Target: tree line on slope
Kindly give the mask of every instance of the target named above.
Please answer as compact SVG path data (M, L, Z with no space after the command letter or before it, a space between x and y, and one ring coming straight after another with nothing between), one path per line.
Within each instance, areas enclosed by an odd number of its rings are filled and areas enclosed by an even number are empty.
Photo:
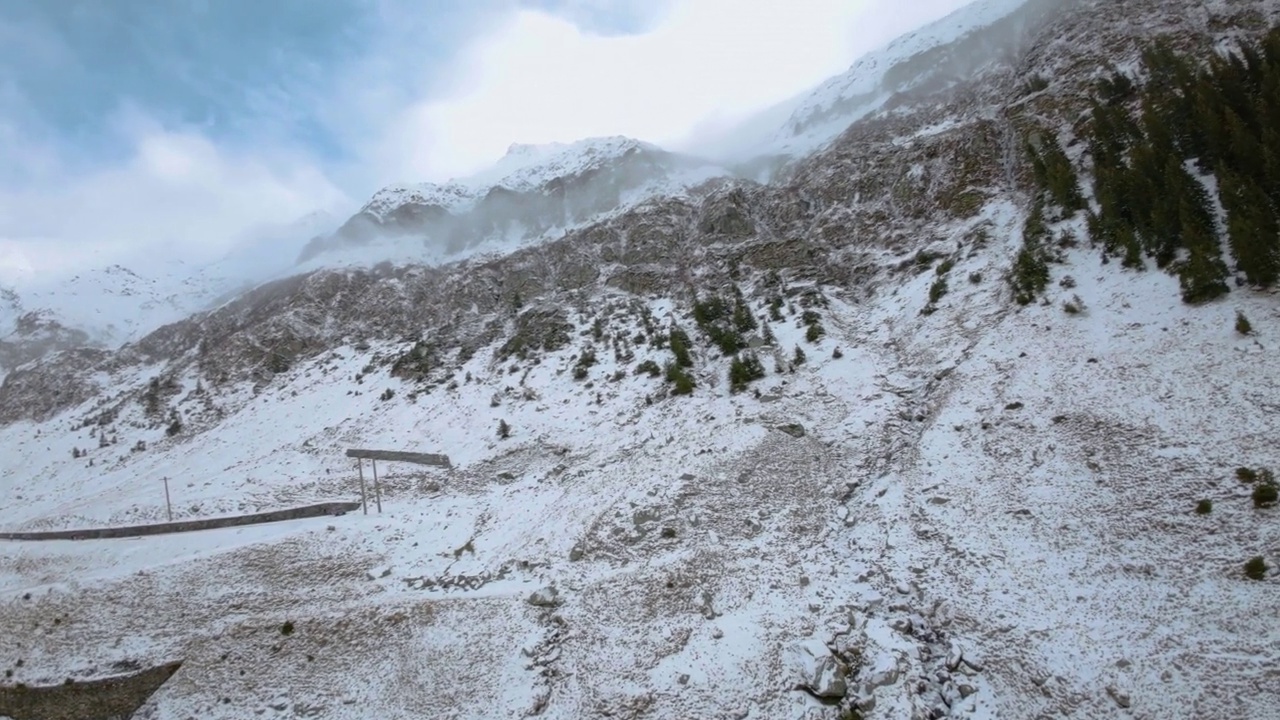
M1104 259L1118 258L1126 268L1142 269L1147 258L1179 278L1184 302L1203 303L1226 294L1232 273L1223 257L1221 238L1225 235L1235 271L1253 286L1270 287L1280 280L1280 27L1255 44L1244 44L1235 52L1211 55L1204 63L1173 50L1165 40L1156 43L1141 54L1147 78L1140 84L1118 71L1096 83L1085 137L1092 160L1095 211L1086 203L1070 160L1054 137L1033 136L1027 144L1039 193L1027 226L1027 245L1014 265L1015 297L1025 305L1048 283L1045 220L1046 206L1059 208L1065 217L1086 209L1091 240L1103 247ZM1215 198L1225 212L1225 227L1219 227Z

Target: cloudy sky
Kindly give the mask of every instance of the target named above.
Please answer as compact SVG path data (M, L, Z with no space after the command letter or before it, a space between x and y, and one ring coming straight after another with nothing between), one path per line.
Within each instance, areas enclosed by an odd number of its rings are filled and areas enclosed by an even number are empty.
M963 0L271 0L5 0L0 6L0 244L0 283L50 277L112 262L143 263L161 258L198 262L214 259L269 226L289 223L317 209L347 214L382 185L400 181L442 180L475 171L500 158L512 142L539 143L621 133L680 149L699 128L722 126L802 92L851 65L857 56L965 4Z

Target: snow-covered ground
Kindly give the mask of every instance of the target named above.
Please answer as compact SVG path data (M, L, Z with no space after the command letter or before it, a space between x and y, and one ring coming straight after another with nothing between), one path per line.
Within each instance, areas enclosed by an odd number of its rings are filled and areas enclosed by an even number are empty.
M346 348L294 369L261 391L218 395L227 418L193 442L131 428L123 414L119 444L102 449L67 416L0 429L0 484L7 528L65 527L163 518L162 478L169 477L177 517L359 497L355 466L342 452L352 446L448 453L454 471L380 466L383 512L159 538L0 545L0 612L15 631L0 636L0 657L24 659L14 679L34 683L124 659L186 659L183 669L152 700L144 718L236 718L284 711L330 717L510 717L537 710L550 719L603 716L797 718L834 713L795 687L832 650L856 670L851 689L872 717L905 718L947 702L958 716L1271 717L1275 696L1254 690L1279 642L1275 580L1244 580L1241 563L1257 553L1280 561L1280 530L1271 511L1254 509L1234 467L1275 467L1277 358L1266 340L1280 332L1275 298L1241 291L1205 308L1182 306L1173 277L1100 266L1095 252L1077 249L1055 272L1047 304L1015 309L1000 277L1020 240L1018 212L998 203L936 244L957 260L936 313L922 316L935 270L904 270L857 303L829 289L822 341L805 343L798 311L772 326L784 361L800 345L809 359L794 372L777 373L769 353L760 396L728 393L724 358L699 356L693 397L656 399L663 383L631 371L648 356L662 363L670 352L648 349L621 365L602 344L587 381L572 380L573 363L589 336L531 366L479 353L444 387L409 398L414 388L364 366L391 347ZM617 298L604 332L635 334L635 315ZM1256 337L1235 334L1236 310L1250 317ZM971 244L981 222L990 222L986 248ZM1085 310L1071 315L1062 306L1078 294ZM1211 515L1193 513L1199 499L1215 501ZM500 419L513 429L505 441L495 434ZM594 313L576 319L588 336Z
M345 345L259 385L198 389L195 376L180 377L179 404L190 429L172 438L142 420L142 405L128 399L106 446L84 418L101 406L89 403L49 421L0 427L0 527L38 530L162 520L167 477L177 519L360 497L350 446L448 453L452 471L380 464L381 512L161 537L104 541L0 543L0 662L16 682L47 683L96 674L120 661L186 661L138 716L155 719L307 716L341 718L614 717L835 718L838 712L802 688L836 690L845 665L849 694L866 718L1280 717L1273 679L1280 665L1278 508L1255 508L1235 468L1280 468L1276 294L1240 289L1202 308L1181 304L1175 277L1122 270L1083 246L1066 250L1042 304L1014 306L1004 276L1021 242L1022 212L1000 195L975 218L926 228L949 268L911 256L859 258L878 266L851 292L824 287L823 339L806 343L801 308L786 308L755 393L729 394L725 359L702 343L692 397L668 397L664 381L633 372L638 363L672 356L644 344L623 363L594 332L629 338L641 330L635 297L603 293L576 314L572 344L533 363L497 358L488 346L433 389L394 379L377 359L405 352L407 344ZM880 102L887 68L1024 7L1014 0L989 0L862 61L795 112L806 124L781 150L803 154ZM573 147L514 147L499 174L515 177ZM161 369L132 367L98 378L100 387L138 388ZM961 117L902 132L893 142L906 146L955 129ZM1260 554L1273 569L1262 582L1244 578L1243 562ZM576 381L573 366L589 342L601 361ZM651 298L647 308L665 326L673 307ZM1235 332L1237 311L1253 324L1251 336ZM939 277L948 291L925 313ZM515 237L477 251L503 252ZM789 370L796 346L808 360Z

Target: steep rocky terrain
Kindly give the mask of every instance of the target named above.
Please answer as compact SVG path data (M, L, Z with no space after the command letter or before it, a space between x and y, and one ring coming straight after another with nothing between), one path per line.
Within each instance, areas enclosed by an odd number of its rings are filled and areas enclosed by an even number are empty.
M702 160L669 152L650 144L623 137L607 137L545 146L513 145L506 156L493 167L474 176L443 184L394 185L381 190L353 217L329 237L318 238L305 248L300 259L302 263L332 265L341 250L360 249L359 257L378 256L366 247L377 241L408 239L412 255L420 261L455 259L462 252L485 246L500 250L562 232L657 195L670 196L710 179L729 175L729 171Z
M0 654L17 683L95 677L122 660L184 661L140 717L871 717L1269 717L1279 713L1276 573L1251 581L1241 569L1252 555L1280 563L1278 511L1257 502L1258 472L1277 467L1279 359L1268 345L1280 330L1276 294L1241 284L1212 304L1183 304L1175 276L1123 269L1091 243L1084 211L1045 219L1053 244L1046 285L1020 306L1011 287L1037 193L1026 143L1056 136L1076 166L1088 171L1081 126L1095 82L1113 67L1137 70L1140 50L1157 34L1191 54L1262 35L1280 18L1280 2L1083 1L1067 5L986 3L946 22L963 28L890 63L921 82L906 81L821 150L787 163L769 185L724 176L639 203L535 245L447 264L322 269L270 283L113 351L72 351L10 373L0 388L0 464L8 527L31 530L163 519L163 478L174 488L174 519L360 496L348 446L449 453L453 471L381 468L383 513L154 540L4 546L0 561ZM937 69L969 57L956 76Z

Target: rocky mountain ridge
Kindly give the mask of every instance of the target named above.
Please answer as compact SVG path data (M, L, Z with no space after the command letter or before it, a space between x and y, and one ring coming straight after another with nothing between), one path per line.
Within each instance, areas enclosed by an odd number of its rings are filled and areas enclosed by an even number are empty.
M545 239L607 217L650 198L683 193L705 182L748 174L769 176L832 140L853 122L878 109L887 98L905 98L910 84L930 84L927 73L944 69L949 79L963 74L963 68L993 60L1003 44L986 41L975 31L991 26L998 35L1041 21L1054 4L1016 0L984 0L871 54L800 100L784 126L763 143L735 140L754 159L731 169L625 137L606 137L540 146L513 144L504 158L484 172L443 184L422 183L390 186L377 192L355 216L333 232L330 220L300 221L299 237L310 240L300 251L295 273L347 265L367 267L381 261L436 264L456 260L479 251L495 254ZM220 302L262 280L285 275L287 267L270 257L250 266L234 256L197 271L193 277L177 284L159 277L111 286L112 269L89 274L97 289L55 287L27 298L26 305L69 329L59 342L23 341L16 334L9 339L9 358L38 359L43 353L72 348L84 332L93 347L113 347L213 302ZM73 307L95 309L89 316L56 306L56 298L87 296ZM132 289L139 284L175 286L168 290ZM269 244L289 248L296 243L287 238ZM966 44L956 39L977 35L980 40Z
M644 297L671 293L689 303L700 289L718 287L743 273L788 273L792 278L846 288L871 296L882 272L915 252L930 252L929 235L982 241L982 205L1026 187L1029 170L1020 145L1025 134L1048 123L1046 112L1068 116L1083 109L1096 72L1060 72L1082 61L1035 49L1020 64L992 64L959 88L938 87L935 97L903 105L853 125L832 148L798 162L776 183L767 186L743 180L725 180L693 190L688 197L659 197L553 241L500 256L439 266L383 266L361 270L321 270L269 283L212 312L167 326L115 353L110 366L171 364L165 374L180 374L188 367L216 368L215 379L269 381L269 365L285 366L341 343L361 339L428 338L465 356L504 337L528 305L561 306L573 296L611 288ZM65 371L97 355L80 353L11 376L0 388L0 420L41 419L79 403L103 388L95 380ZM1137 55L1142 39L1131 24L1108 30L1079 20L1097 8L1086 5L1040 31L1060 48L1073 36L1097 32L1085 49L1105 45L1110 53L1097 71ZM1054 88L1026 95L1027 80L1040 76L1054 76ZM1184 33L1184 40L1201 47L1215 41L1199 29ZM991 111L1008 95L1025 95L996 116ZM57 376L60 393L42 392ZM1165 13L1150 11L1167 24Z
M594 221L655 196L674 195L705 182L730 175L729 171L706 161L665 151L651 144L623 137L605 137L539 147L516 145L494 167L473 176L443 184L392 185L377 192L366 205L331 236L314 240L299 257L302 264L332 264L332 251L356 248L366 257L377 254L366 246L380 239L409 238L418 262L441 262L485 244L505 250Z

